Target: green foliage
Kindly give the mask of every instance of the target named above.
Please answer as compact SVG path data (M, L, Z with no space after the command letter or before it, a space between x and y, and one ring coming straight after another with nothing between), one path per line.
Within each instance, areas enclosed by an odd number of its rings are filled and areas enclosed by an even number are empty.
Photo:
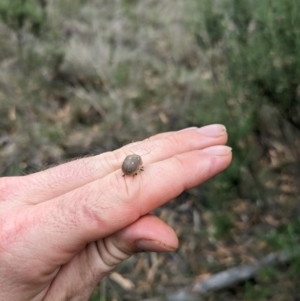
M297 1L275 0L258 2L252 1L232 1L233 9L229 15L230 20L233 22L234 30L229 33L226 40L227 44L226 54L228 61L228 75L234 85L242 86L247 97L247 101L254 103L261 99L265 100L275 106L287 120L300 129L300 97L299 92L300 60L300 20L299 16L300 8L300 3Z
M270 288L258 285L254 286L251 283L247 282L246 283L244 286L244 300L251 301L255 300L259 300L263 301L264 300L268 300L268 298L271 294Z
M259 279L262 281L267 283L268 282L274 281L276 278L276 274L277 276L278 270L274 267L270 266L262 269L259 273Z
M36 0L16 0L12 1L8 0L0 0L0 19L10 27L16 31L22 30L26 25L30 27L31 31L35 34L39 34L44 21L44 15L42 7L38 4Z
M216 238L220 238L225 236L229 234L230 231L234 226L231 219L230 215L226 212L222 212L224 213L221 213L213 215L213 221L215 228L215 233L214 233Z
M209 122L217 122L224 123L227 127L229 135L229 143L233 148L233 161L230 167L218 178L223 183L224 195L230 192L242 197L246 197L254 201L260 199L265 203L267 190L263 183L267 180L261 171L260 162L268 147L261 139L261 133L271 131L282 131L282 128L276 128L276 123L280 118L271 106L275 107L282 116L293 125L300 129L300 95L299 91L300 49L300 2L281 0L259 2L251 0L244 1L232 0L224 1L195 1L190 11L191 17L190 26L194 33L197 44L205 54L211 73L211 81L206 84L213 86L214 92L206 98L206 102L199 101L199 109L192 107L189 113L194 124L205 124ZM213 191L210 199L218 199L219 195L213 196ZM207 113L213 109L213 116Z
M267 234L266 236L266 240L270 246L271 246L276 249L291 249L296 247L299 246L300 242L300 219L298 218L293 221L291 221L285 226L283 226L277 229L274 229Z

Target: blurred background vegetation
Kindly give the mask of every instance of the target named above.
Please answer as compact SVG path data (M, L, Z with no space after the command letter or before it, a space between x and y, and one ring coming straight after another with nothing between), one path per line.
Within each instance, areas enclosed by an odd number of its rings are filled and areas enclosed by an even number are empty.
M124 277L122 281L105 280L99 286L90 300L139 300L163 295L169 290L177 289L200 277L256 260L273 251L299 247L300 231L299 207L300 150L300 2L292 0L255 1L251 0L191 0L187 1L173 0L97 0L0 0L0 176L27 174L75 157L96 154L115 149L134 140L140 140L158 132L216 123L225 124L229 133L229 145L233 147L234 161L226 171L204 185L188 191L158 210L156 214L173 226L180 238L180 249L172 254L139 254L118 267L117 272ZM300 262L297 258L288 264L264 271L249 281L231 289L205 296L202 300L299 300L300 292L297 282L300 269ZM124 285L125 279L135 285Z

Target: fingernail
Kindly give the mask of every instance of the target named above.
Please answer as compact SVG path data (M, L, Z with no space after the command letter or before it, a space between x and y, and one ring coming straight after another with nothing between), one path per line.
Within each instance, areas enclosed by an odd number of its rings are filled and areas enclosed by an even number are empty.
M159 241L153 240L137 240L136 243L137 247L141 250L139 251L157 252L171 252L176 250L176 248L165 244Z
M197 127L188 127L190 128L185 128L181 130L178 131L181 132L189 130L197 129Z
M217 137L223 135L226 131L226 127L224 125L218 124L212 124L214 125L210 125L199 128L198 131L206 136L213 137Z
M206 148L202 150L204 152L212 155L219 156L228 155L232 150L232 148L228 146L220 145L218 146L214 146Z

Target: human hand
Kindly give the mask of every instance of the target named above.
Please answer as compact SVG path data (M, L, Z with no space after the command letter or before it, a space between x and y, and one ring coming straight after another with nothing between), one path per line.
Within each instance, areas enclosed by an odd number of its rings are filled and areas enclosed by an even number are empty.
M145 140L127 145L115 151L73 161L50 169L26 176L0 178L0 300L44 301L87 300L98 282L118 264L136 252L145 251L167 252L175 250L178 245L176 234L170 227L156 217L148 214L151 211L177 196L183 191L200 184L222 171L231 163L231 149L224 145L228 139L224 126L214 125L198 129L192 128L177 132L162 133ZM136 176L122 176L121 165L124 158L132 152L141 155L149 151L148 155L143 158L145 169Z

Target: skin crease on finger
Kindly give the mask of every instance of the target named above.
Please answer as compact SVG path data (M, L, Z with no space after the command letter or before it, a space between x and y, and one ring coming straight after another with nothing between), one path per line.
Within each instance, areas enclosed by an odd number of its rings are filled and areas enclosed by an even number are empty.
M37 294L47 287L49 294L54 283L59 283L59 291L69 286L70 291L77 291L83 288L71 278L74 273L87 273L86 278L80 280L95 284L107 271L107 267L103 266L103 260L109 254L125 253L127 257L138 251L136 240L143 238L145 242L141 246L151 245L152 240L159 240L162 245L171 245L169 251L176 247L173 240L168 242L166 238L173 234L169 233L163 240L160 234L165 226L158 226L158 221L152 220L144 228L137 222L146 214L174 197L184 190L199 184L220 172L230 164L231 154L214 156L200 149L224 144L227 139L226 133L216 138L205 138L194 129L178 132L159 139L138 144L140 150L152 146L151 154L145 160L145 169L136 176L122 177L120 166L127 153L123 148L117 156L109 154L104 160L105 171L112 170L108 174L96 177L95 159L100 160L101 156L83 159L91 167L91 175L78 161L67 163L68 167L64 166L54 168L49 172L45 171L30 176L0 179L1 198L0 203L0 227L14 215L26 222L20 240L16 237L10 246L11 266L4 270L1 264L1 251L8 251L7 246L0 244L0 283L11 282L11 289L14 289L12 276L21 280L19 272L23 269L24 277L29 272L33 283L36 276L37 290L31 289ZM105 242L102 254L101 258L95 243L88 244L92 241ZM88 252L87 243L94 251L83 256L82 252ZM27 285L16 282L16 287L22 289ZM117 159L119 166L110 163L111 158ZM92 214L82 215L84 206ZM83 270L91 266L98 266L98 270ZM25 258L20 255L19 250L27 250ZM147 231L152 226L156 230L152 234ZM131 230L120 234L132 224ZM37 297L25 300L45 300ZM58 183L54 174L60 174ZM10 230L13 234L13 223L10 223ZM74 172L79 165L81 172ZM0 300L3 297L0 284ZM62 300L54 297L46 300ZM57 189L55 194L47 191ZM190 141L191 137L200 141ZM169 151L163 152L165 145ZM116 246L108 250L107 246ZM19 300L10 298L2 300ZM115 257L122 259L124 255ZM70 170L69 178L67 169ZM30 221L38 224L33 225ZM17 201L12 197L16 196ZM12 295L13 291L8 290ZM78 180L76 175L80 175Z

